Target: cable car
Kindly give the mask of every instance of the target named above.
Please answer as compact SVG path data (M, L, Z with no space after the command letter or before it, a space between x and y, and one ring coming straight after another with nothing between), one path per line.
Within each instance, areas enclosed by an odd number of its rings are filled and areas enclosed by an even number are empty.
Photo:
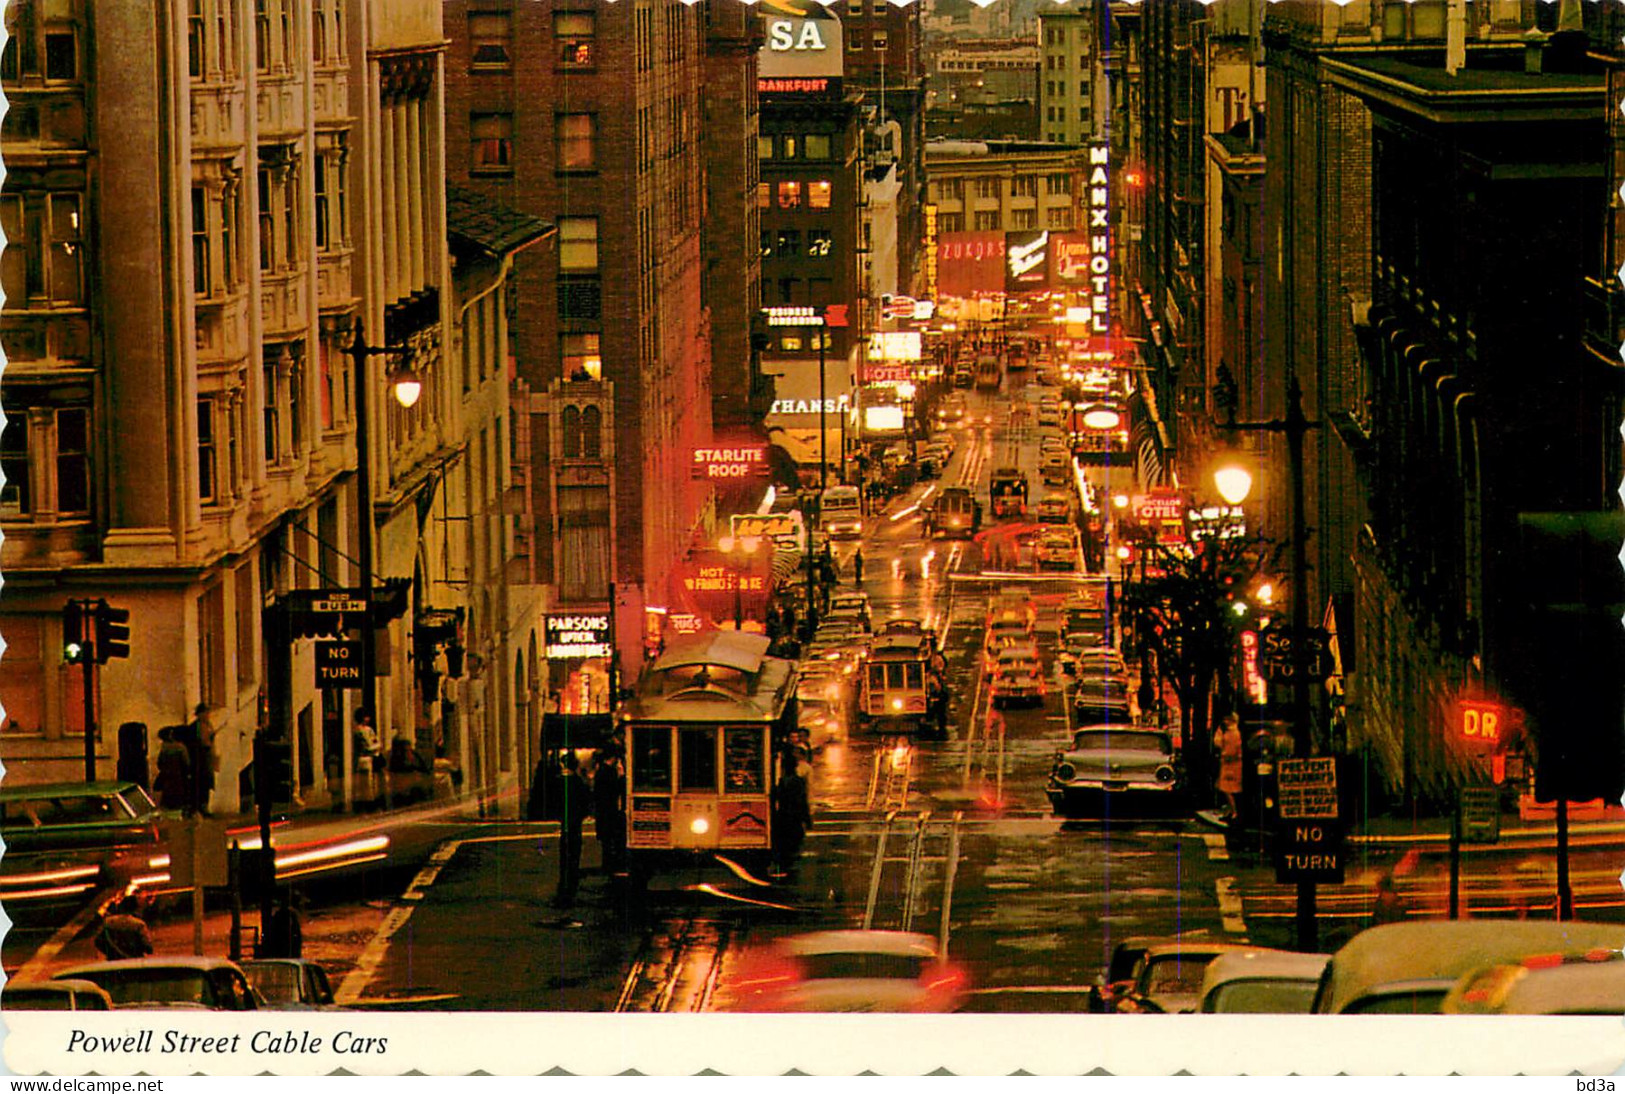
M941 685L940 669L929 638L922 634L894 633L880 636L873 642L860 684L859 721L864 728L895 732L923 732L933 727L936 710L932 703L931 683L934 677ZM941 701L944 694L939 690L936 698Z
M633 697L623 704L617 718L627 750L628 851L634 874L643 878L667 867L695 866L716 855L745 868L768 869L773 846L772 794L782 775L782 756L796 729L796 666L794 661L767 655L769 639L758 634L720 631L676 641L643 674Z

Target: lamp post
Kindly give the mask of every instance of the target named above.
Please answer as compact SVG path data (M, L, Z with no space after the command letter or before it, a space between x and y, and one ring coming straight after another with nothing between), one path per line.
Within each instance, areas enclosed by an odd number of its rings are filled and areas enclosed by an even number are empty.
M376 703L375 640L372 612L374 589L374 523L370 451L369 393L367 362L370 356L410 354L410 348L401 346L370 346L366 344L362 319L358 315L353 330L353 339L348 351L351 359L355 390L358 508L358 542L361 588L368 605L362 639L362 706L371 716L374 729L384 742L381 714ZM405 408L413 407L421 396L422 382L408 366L394 370L386 370L386 376L392 379L396 401ZM345 785L350 786L351 771L345 770ZM345 795L348 807L350 795Z
M1307 419L1303 412L1301 387L1295 373L1288 378L1286 417L1262 422L1236 422L1237 387L1228 367L1220 365L1214 392L1215 405L1225 414L1220 430L1279 433L1285 436L1288 450L1291 499L1291 545L1292 647L1297 657L1308 631L1306 526L1305 521L1303 446L1305 433L1321 424ZM1313 755L1314 745L1309 718L1309 679L1299 666L1294 666L1294 757L1303 758ZM1308 952L1317 948L1316 887L1314 881L1299 881L1297 894L1296 936L1299 949ZM1250 491L1251 477L1244 467L1229 465L1217 468L1213 479L1222 497L1231 505L1240 505Z

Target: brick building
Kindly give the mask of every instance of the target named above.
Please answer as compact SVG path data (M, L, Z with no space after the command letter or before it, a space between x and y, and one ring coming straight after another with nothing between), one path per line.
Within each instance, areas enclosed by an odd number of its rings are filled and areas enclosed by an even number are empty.
M1356 457L1372 514L1355 546L1358 706L1349 721L1350 746L1366 751L1387 787L1439 801L1476 774L1472 750L1454 729L1453 704L1463 697L1492 697L1525 713L1527 737L1502 746L1536 754L1543 793L1617 800L1625 780L1625 753L1618 732L1625 696L1612 667L1625 652L1619 629L1618 524L1596 519L1602 509L1617 511L1619 367L1584 350L1585 311L1608 202L1604 179L1607 102L1605 73L1576 34L1530 39L1518 50L1468 49L1460 72L1446 73L1443 52L1341 54L1322 63L1332 85L1359 98L1372 111L1372 305L1360 328L1359 395L1339 430Z
M701 92L709 80L737 88L738 80L722 78L730 58L741 74L747 61L740 51L708 39L700 10L672 0L647 0L619 5L455 0L447 3L447 177L558 225L558 249L520 256L512 327L516 372L532 389L529 456L535 530L530 544L559 609L613 614L621 669L632 676L642 664L649 624L666 604L676 562L703 531L711 501L709 490L689 477L690 452L712 440L712 316L706 287L728 277L705 266L705 131ZM745 231L746 209L730 202L712 208L710 216L739 218L730 231ZM549 687L562 688L576 667L554 662ZM740 266L729 284L747 284L749 266ZM589 692L604 695L601 679Z

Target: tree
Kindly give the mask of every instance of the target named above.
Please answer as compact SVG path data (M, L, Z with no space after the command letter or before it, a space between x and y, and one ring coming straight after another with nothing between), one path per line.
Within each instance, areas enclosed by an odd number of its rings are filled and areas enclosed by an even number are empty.
M1232 605L1245 602L1245 592L1272 555L1263 537L1207 537L1190 544L1171 546L1146 543L1147 561L1161 571L1161 575L1129 586L1125 601L1135 616L1142 640L1155 649L1159 676L1173 684L1181 704L1181 746L1191 786L1204 795L1212 789L1214 778L1210 712L1215 685L1222 703L1234 706L1234 691L1229 672L1238 618Z

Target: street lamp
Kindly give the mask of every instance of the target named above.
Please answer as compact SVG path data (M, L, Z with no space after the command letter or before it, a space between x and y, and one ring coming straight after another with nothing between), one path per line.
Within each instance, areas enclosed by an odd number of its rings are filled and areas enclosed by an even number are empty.
M1291 495L1291 548L1292 650L1299 657L1308 629L1306 526L1305 522L1303 441L1306 433L1322 424L1305 419L1301 387L1294 371L1288 378L1286 418L1259 422L1236 422L1235 415L1238 399L1237 385L1228 367L1222 364L1217 369L1213 403L1224 415L1219 430L1284 433L1288 448ZM1309 719L1309 681L1301 666L1294 666L1294 757L1307 758L1315 751ZM1313 881L1299 881L1297 897L1296 934L1299 949L1309 953L1317 948L1316 887ZM1239 505L1251 490L1251 473L1233 459L1216 468L1214 479L1221 496L1231 505Z

